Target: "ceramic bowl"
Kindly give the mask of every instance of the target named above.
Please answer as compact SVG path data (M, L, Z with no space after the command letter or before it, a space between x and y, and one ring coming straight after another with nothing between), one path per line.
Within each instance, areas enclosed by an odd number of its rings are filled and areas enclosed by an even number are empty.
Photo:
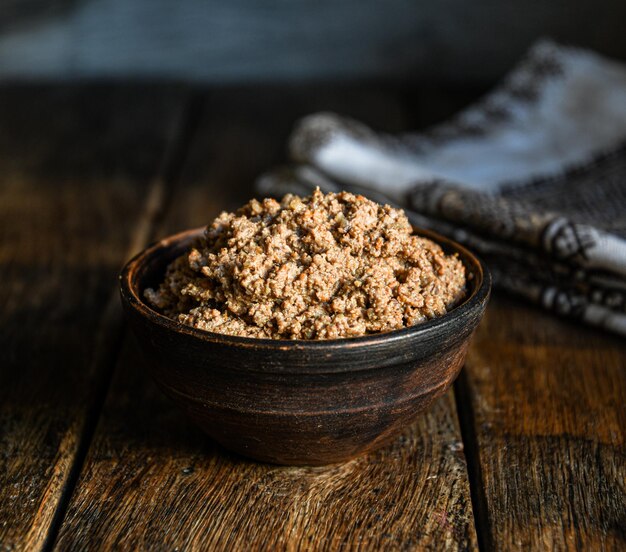
M472 335L484 312L490 292L490 275L481 261L461 246L432 232L416 229L416 233L436 241L449 253L457 252L469 275L467 296L459 305L443 316L409 328L355 338L310 341L257 339L216 334L183 325L151 308L143 298L143 290L161 283L167 265L186 250L204 229L194 229L164 239L150 246L127 263L120 276L121 296L127 319L145 355L145 365L162 391L211 437L228 449L258 460L287 465L321 465L344 461L384 445L404 430L438 397L445 393L461 370Z

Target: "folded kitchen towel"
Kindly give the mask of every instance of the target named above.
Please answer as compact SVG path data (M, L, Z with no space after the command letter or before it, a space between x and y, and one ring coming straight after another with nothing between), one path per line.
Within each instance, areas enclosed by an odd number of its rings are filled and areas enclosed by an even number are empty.
M469 246L485 258L494 278L494 285L538 303L547 309L626 335L626 67L590 52L541 40L493 92L449 121L424 132L393 135L377 133L357 122L329 112L311 115L298 122L289 142L294 165L262 175L257 182L259 193L277 195L288 192L309 193L316 185L327 191L346 189L404 208L415 225L433 229Z

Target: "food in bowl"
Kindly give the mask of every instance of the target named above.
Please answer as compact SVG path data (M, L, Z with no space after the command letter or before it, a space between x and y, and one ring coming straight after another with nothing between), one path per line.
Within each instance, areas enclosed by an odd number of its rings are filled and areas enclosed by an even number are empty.
M298 340L260 339L203 331L158 312L145 297L145 289L158 288L169 265L204 239L205 228L188 230L162 239L143 250L127 263L120 274L121 299L128 322L145 356L144 368L150 372L160 389L212 438L230 450L261 461L291 465L321 465L344 461L378 448L396 437L437 398L445 393L461 370L471 337L484 313L490 290L490 273L479 259L459 244L427 230L414 228L414 233L438 243L446 253L457 255L465 269L467 291L461 301L446 314L406 328L345 339L320 339Z
M318 188L310 197L288 194L279 202L273 199L252 200L234 213L223 212L206 229L203 236L168 266L164 279L157 288L146 288L144 295L151 305L166 315L192 327L228 335L270 339L331 339L353 337L405 328L445 314L464 297L466 282L465 267L455 254L446 254L439 245L427 238L416 235L403 211L348 192L323 194Z

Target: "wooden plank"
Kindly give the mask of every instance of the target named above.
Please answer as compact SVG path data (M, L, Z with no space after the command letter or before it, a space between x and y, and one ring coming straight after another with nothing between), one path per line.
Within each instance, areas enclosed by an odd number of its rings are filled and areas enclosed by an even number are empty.
M495 550L519 549L542 550L624 550L626 545L626 343L619 338L561 320L517 301L496 295L470 349L465 371L457 389L469 408L461 407L461 414L470 426L466 431L476 437L478 447L470 461L482 490L480 499L484 508L478 527L484 530L485 543Z
M388 448L342 465L319 468L288 468L250 462L220 449L194 428L162 397L142 369L142 362L131 339L118 363L116 375L96 435L59 536L58 550L104 548L166 550L253 550L422 549L477 549L465 460L452 393L447 395ZM212 94L181 183L177 188L160 234L205 223L223 208L231 208L252 194L252 178L283 155L284 142L294 117L319 108L336 109L390 130L403 126L404 116L399 99L380 92L357 92L350 88L332 91L264 90L240 91L227 90Z
M108 384L121 334L117 296L112 300L120 263L141 241L161 185L155 178L163 156L180 120L183 92L172 88L156 93L148 87L81 87L77 88L51 87L9 87L0 89L0 386L0 541L3 550L39 550L45 547L64 506L64 496L69 493L80 462L81 451L93 429Z

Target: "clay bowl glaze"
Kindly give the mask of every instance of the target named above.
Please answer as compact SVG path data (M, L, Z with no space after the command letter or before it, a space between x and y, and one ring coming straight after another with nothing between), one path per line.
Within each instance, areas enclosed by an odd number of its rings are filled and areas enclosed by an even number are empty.
M471 337L484 312L490 292L490 275L482 263L462 246L432 232L416 229L416 233L437 241L448 253L457 252L469 275L467 296L463 302L443 316L409 328L360 337L334 340L268 340L221 335L185 326L153 310L143 299L143 290L161 283L167 265L186 250L203 229L194 229L160 240L130 260L120 275L121 298L129 322L145 355L146 365L161 390L210 436L228 449L258 460L287 465L322 465L344 461L377 448L393 439L438 397L445 393L461 370Z

